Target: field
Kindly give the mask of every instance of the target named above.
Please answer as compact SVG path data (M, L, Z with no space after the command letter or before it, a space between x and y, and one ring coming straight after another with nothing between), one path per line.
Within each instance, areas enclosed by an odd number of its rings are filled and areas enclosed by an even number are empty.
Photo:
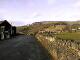
M80 40L80 32L70 32L72 33L68 32L63 32L58 34L50 33L47 32L42 34L44 36L49 36L54 37L54 35L57 39L70 40Z
M80 40L80 32L71 32L73 33L66 32L62 32L64 33L57 34L56 37L60 39L73 40Z

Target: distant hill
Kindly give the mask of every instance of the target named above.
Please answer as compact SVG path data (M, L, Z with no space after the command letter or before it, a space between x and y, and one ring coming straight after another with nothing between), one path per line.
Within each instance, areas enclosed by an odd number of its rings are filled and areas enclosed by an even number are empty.
M17 27L17 31L19 32L23 32L25 34L29 34L34 35L40 31L42 30L49 29L49 30L52 29L53 31L54 27L53 27L56 23L65 24L71 25L76 24L80 24L80 21L42 21L40 22L35 22L30 25L28 25ZM55 28L58 29L58 27Z

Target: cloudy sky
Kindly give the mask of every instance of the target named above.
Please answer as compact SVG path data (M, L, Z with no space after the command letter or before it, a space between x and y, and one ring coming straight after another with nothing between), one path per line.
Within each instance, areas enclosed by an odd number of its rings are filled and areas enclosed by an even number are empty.
M0 20L4 20L4 19L9 21L11 24L16 25L23 25L30 24L34 22L43 21L73 21L80 20L80 0L0 0Z

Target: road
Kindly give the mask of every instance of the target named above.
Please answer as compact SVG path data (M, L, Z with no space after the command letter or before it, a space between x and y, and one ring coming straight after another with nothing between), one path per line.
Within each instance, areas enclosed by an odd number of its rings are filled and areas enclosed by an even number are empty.
M50 56L46 49L43 48L41 44L37 41L35 37L31 36L19 35L21 36L17 36L13 38L2 41L0 41L0 60L50 60Z

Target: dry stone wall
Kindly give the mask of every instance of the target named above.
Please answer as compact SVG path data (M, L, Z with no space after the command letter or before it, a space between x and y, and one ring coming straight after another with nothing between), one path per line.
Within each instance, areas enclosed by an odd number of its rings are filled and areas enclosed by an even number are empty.
M57 39L53 37L48 37L40 35L36 35L37 38L40 43L41 41L41 43L50 53L56 60L80 60L80 40L69 40Z

